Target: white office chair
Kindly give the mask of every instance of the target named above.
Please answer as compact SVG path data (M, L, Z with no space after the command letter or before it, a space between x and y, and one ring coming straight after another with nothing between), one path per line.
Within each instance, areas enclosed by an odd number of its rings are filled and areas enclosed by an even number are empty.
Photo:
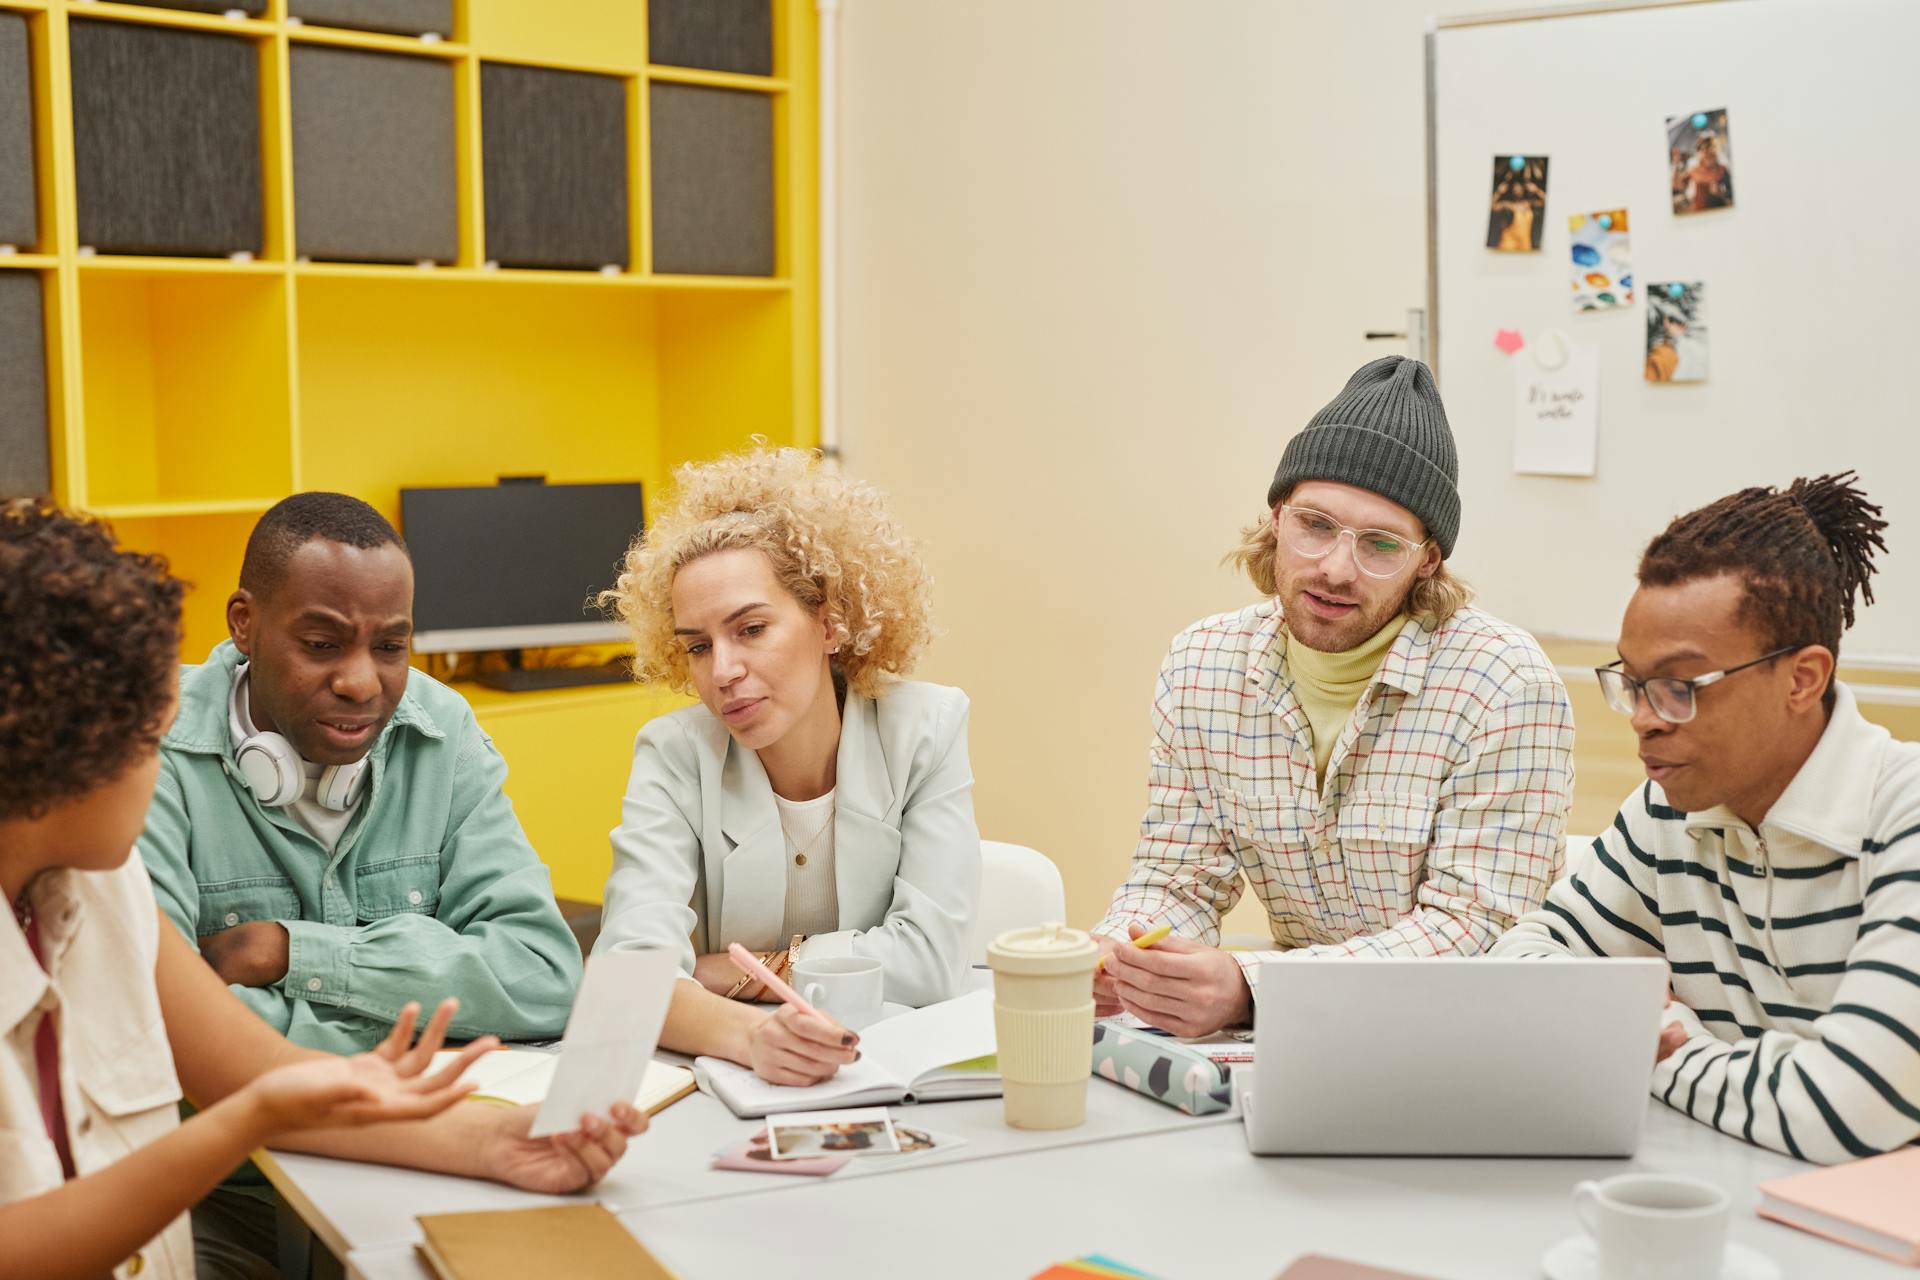
M1044 854L1022 845L982 840L982 866L980 899L969 940L970 964L981 965L987 962L987 948L992 939L1004 931L1065 919L1064 882L1056 866Z
M1589 834L1577 834L1569 833L1566 837L1562 852L1561 860L1554 872L1554 879L1559 880L1569 874L1576 860L1589 849L1597 837Z

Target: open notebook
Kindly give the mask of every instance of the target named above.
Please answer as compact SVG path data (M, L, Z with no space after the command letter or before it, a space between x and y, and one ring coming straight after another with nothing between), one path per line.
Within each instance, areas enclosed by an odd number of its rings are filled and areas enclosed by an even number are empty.
M478 1082L476 1097L521 1105L533 1105L544 1101L560 1059L559 1053L530 1050L500 1049L481 1056L461 1078ZM633 1106L649 1116L696 1090L693 1073L686 1068L651 1061ZM438 1070L456 1056L456 1051L444 1050L436 1054L429 1070Z
M871 1025L860 1034L861 1060L841 1068L831 1080L811 1087L776 1086L763 1081L747 1068L710 1056L696 1059L695 1070L709 1090L742 1119L817 1108L999 1096L1003 1089L995 1060L996 1041L991 991L976 991L960 998L901 1014Z

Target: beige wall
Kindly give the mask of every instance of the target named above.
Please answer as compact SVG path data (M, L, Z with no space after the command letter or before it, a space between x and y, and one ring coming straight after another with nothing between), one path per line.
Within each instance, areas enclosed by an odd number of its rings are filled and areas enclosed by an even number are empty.
M1366 328L1393 328L1424 296L1423 30L1431 0L846 0L843 10L843 421L847 464L892 491L932 562L946 632L921 674L965 687L973 698L972 744L982 833L1040 847L1063 867L1073 919L1094 919L1125 869L1142 805L1151 685L1170 636L1193 619L1251 601L1252 589L1216 564L1242 522L1256 516L1285 440L1364 360L1404 348L1361 339Z
M1286 438L1365 360L1405 348L1361 339L1367 328L1395 328L1425 293L1423 38L1429 0L844 0L843 440L848 465L891 491L932 561L946 633L921 674L970 691L978 809L984 835L1036 845L1062 865L1073 919L1092 921L1126 868L1142 806L1151 684L1170 636L1193 619L1251 601L1252 589L1217 564L1241 523L1257 515ZM1589 686L1574 688L1582 744L1575 830L1598 828L1637 775L1628 734ZM1472 11L1532 5L1471 0Z

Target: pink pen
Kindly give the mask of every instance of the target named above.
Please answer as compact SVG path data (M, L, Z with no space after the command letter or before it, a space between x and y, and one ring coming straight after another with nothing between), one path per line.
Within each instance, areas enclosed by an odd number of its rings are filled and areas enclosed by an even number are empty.
M799 1009L802 1013L819 1016L818 1011L790 986L776 975L752 953L737 942L728 945L728 954L736 965L759 980L764 987L784 1002Z

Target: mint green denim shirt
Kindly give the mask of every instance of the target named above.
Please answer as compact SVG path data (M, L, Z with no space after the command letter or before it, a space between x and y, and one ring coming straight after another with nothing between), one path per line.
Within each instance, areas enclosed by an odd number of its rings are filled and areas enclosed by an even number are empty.
M332 855L288 813L259 805L234 766L227 712L233 674L242 657L225 641L200 666L184 666L178 719L161 744L162 771L139 847L161 906L189 940L249 921L278 920L291 937L286 978L268 988L231 988L272 1026L299 1044L345 1054L376 1045L404 1004L417 999L428 1013L446 995L461 1001L451 1032L458 1037L544 1038L561 1034L581 975L581 954L555 903L547 869L536 857L503 790L506 765L460 695L416 669L392 719L371 748L371 780Z

